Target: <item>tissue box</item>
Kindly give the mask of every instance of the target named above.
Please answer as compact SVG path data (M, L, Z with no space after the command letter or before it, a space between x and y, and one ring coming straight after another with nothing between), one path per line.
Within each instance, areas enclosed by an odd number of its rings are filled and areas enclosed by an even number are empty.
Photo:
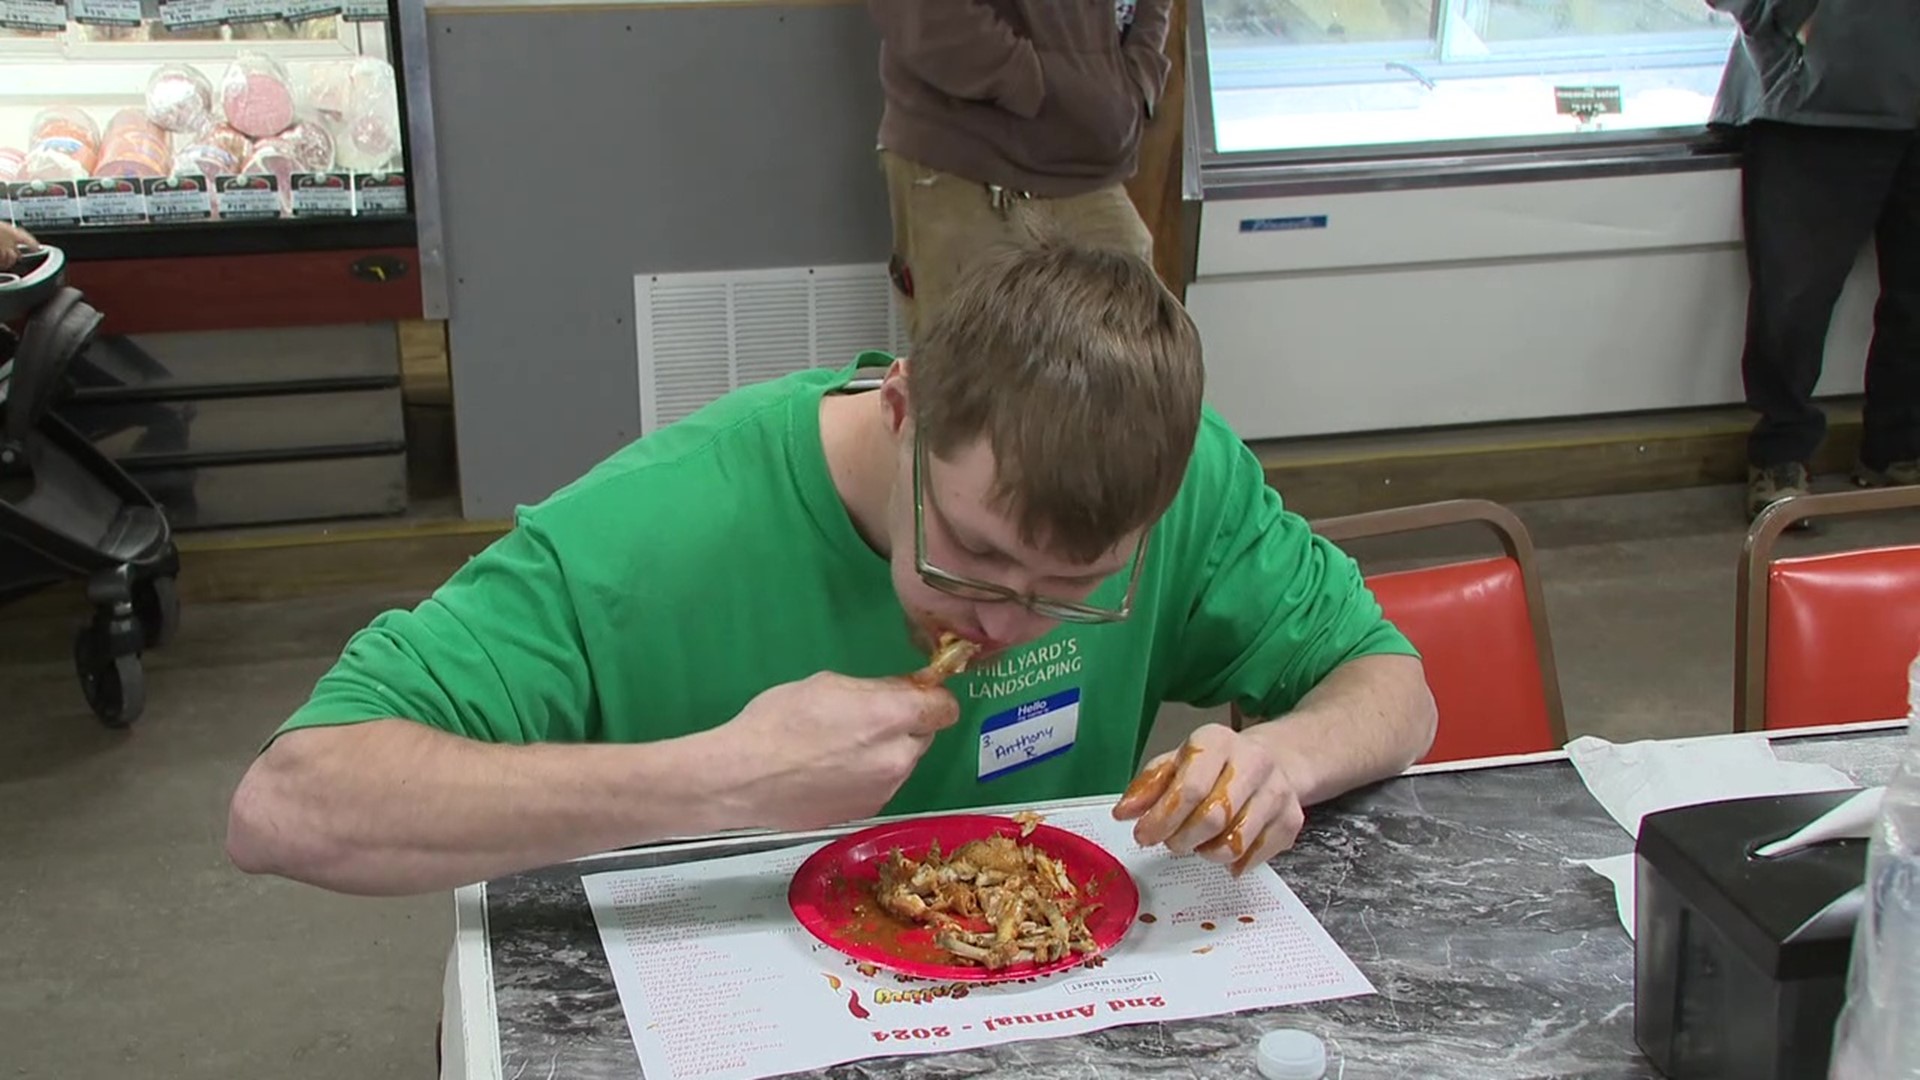
M1845 982L1865 871L1866 841L1834 841L1766 860L1751 855L1756 848L1791 834L1854 794L1843 791L1722 801L1651 814L1643 819L1636 849L1635 1038L1653 1065L1672 1080L1780 1080L1826 1076L1835 1025L1845 998Z

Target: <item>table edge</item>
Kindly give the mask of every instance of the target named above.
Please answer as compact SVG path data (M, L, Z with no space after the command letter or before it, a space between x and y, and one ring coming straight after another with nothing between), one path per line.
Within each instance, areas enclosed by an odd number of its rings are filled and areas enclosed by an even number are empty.
M482 882L455 889L455 936L445 988L444 1023L460 1032L458 1052L444 1055L442 1080L502 1080L497 1003L492 973L486 907L486 884ZM627 855L637 850L670 851L711 846L725 841L775 837L799 843L835 838L882 822L920 815L891 815L823 829L788 832L773 830L742 830L665 840L657 843L580 857L559 865L579 865L586 874L594 863ZM1772 742L1801 738L1891 731L1908 726L1904 719L1748 732L1725 732L1648 741L1679 743L1757 738ZM1494 756L1413 766L1400 775L1415 776L1485 770L1569 760L1565 748L1533 753ZM1115 794L976 808L970 812L1008 814L1021 810L1047 811L1109 804L1119 797Z

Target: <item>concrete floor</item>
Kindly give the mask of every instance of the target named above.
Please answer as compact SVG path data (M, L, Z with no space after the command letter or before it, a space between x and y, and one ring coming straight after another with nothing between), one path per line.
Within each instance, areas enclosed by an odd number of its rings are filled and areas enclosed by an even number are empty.
M446 897L392 902L337 898L304 887L243 877L226 864L221 847L228 794L261 740L304 696L349 634L386 606L412 601L412 595L348 595L266 604L204 605L190 608L180 640L150 658L150 713L130 734L104 731L86 713L67 661L67 624L0 616L0 1078L272 1076L285 1079L427 1077L451 914ZM1618 739L1724 730L1730 722L1734 572L1743 534L1734 491L1709 489L1518 506L1538 542L1572 730ZM1920 540L1920 514L1833 524L1821 536L1792 538L1787 550ZM1370 566L1486 547L1470 537L1447 535L1413 546L1401 543L1356 549ZM1174 709L1155 742L1176 742L1192 715Z

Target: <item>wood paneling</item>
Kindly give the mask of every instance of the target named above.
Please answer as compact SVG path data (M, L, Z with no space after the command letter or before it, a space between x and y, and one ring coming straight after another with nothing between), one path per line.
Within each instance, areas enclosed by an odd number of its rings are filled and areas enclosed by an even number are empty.
M446 322L437 320L407 320L398 324L398 337L404 396L409 405L447 405L451 403L450 360Z
M418 319L423 314L415 248L393 248L193 257L178 259L106 259L71 262L66 276L107 319L102 332L117 334L250 329Z

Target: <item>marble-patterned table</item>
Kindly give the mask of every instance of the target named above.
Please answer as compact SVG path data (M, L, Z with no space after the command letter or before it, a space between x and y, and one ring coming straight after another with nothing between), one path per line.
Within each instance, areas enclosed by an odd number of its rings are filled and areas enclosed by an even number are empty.
M1593 801L1562 754L1421 770L1315 809L1297 848L1272 864L1379 990L1371 996L1296 1008L1112 1028L1095 1034L930 1056L871 1060L800 1075L825 1079L1017 1076L1030 1080L1117 1076L1218 1080L1256 1076L1253 1049L1261 1034L1280 1025L1311 1029L1328 1042L1331 1078L1658 1078L1637 1052L1632 1035L1633 946L1617 920L1610 884L1577 861L1630 852L1632 839ZM458 938L448 972L445 1076L531 1080L641 1078L640 1067L580 879L582 873L715 857L824 838L820 835L734 838L630 851L531 872L464 889L458 895ZM1779 757L1832 764L1865 785L1882 784L1894 767L1904 728L1772 737Z

